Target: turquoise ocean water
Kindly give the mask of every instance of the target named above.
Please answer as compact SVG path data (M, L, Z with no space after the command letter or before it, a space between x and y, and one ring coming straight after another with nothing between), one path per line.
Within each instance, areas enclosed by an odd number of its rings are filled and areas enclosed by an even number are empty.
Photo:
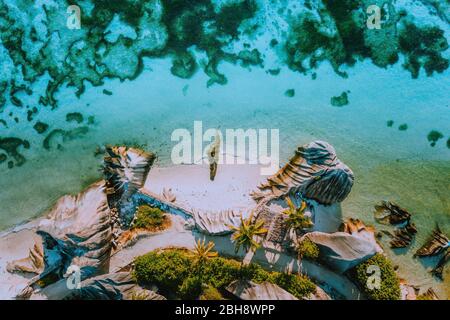
M297 146L318 139L328 141L336 148L339 158L351 167L355 174L355 185L350 195L342 204L344 216L358 218L381 229L392 229L376 224L373 218L373 206L382 200L392 200L411 211L419 232L409 249L393 251L385 245L387 254L399 265L399 272L412 284L433 286L443 298L450 293L450 272L447 267L443 282L431 277L427 270L432 261L421 261L412 258L412 254L422 245L437 223L445 233L450 234L450 147L450 73L448 69L428 77L423 70L415 80L403 66L406 58L401 54L397 62L381 68L368 59L362 59L352 66L344 64L339 69L348 73L346 78L338 74L330 61L324 60L311 72L304 74L290 68L269 44L278 27L260 22L261 32L245 40L264 56L264 65L249 66L231 63L225 59L216 64L221 74L226 75L227 84L206 86L210 77L200 69L186 79L172 74L173 58L170 54L160 57L146 57L142 59L141 71L135 79L122 81L113 77L104 77L104 85L94 86L86 80L84 93L77 97L74 88L61 85L53 96L58 101L56 109L33 102L35 95L19 95L30 107L19 107L9 99L1 109L0 115L8 125L0 126L0 138L17 137L27 140L31 148L17 148L27 160L21 165L8 168L9 159L0 164L0 229L5 229L43 213L63 194L78 192L101 176L99 170L101 157L95 155L96 148L105 144L138 144L158 154L158 166L171 166L170 153L174 143L169 139L173 130L179 128L193 129L194 120L202 121L205 128L279 129L281 165L288 160ZM446 40L450 31L448 22L419 6L416 21L429 20L443 30ZM28 84L34 93L45 92L51 75L44 73ZM73 133L50 140L50 148L41 147L47 134L57 127ZM6 59L5 38L2 38L2 75L7 77L11 61ZM347 91L348 104L339 107L331 105L331 98L338 96ZM38 134L33 126L38 120L49 125L46 134ZM32 121L25 120L33 104L39 107L38 116ZM427 135L434 130L442 134L433 147ZM204 51L193 48L198 61L206 59ZM82 114L83 118L67 122L68 114ZM284 93L290 88L296 90L292 98ZM267 71L272 68L280 68L276 76ZM448 58L448 50L443 50L443 56ZM10 72L9 80L17 76Z

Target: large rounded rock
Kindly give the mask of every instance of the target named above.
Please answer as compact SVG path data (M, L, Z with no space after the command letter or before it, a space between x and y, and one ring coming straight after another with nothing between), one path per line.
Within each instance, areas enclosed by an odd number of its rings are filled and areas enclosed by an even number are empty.
M343 201L350 192L353 185L354 178L353 173L348 166L347 166L337 158L334 148L326 142L320 141L316 141L300 147L299 147L294 155L287 164L274 175L268 178L266 183L259 186L259 191L254 192L252 196L256 201L260 201L264 199L275 199L283 197L291 193L300 193L303 197L315 200L320 203L327 205Z
M91 278L81 282L80 289L74 290L71 292L67 298L79 300L165 300L164 297L152 291L141 288L133 279L129 272L119 272L117 273L107 274Z

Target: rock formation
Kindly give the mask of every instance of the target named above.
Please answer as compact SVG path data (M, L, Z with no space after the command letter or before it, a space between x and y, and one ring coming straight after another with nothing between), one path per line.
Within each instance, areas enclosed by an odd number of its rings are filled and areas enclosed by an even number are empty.
M277 210L272 207L264 207L260 212L257 219L262 219L264 222L264 228L268 231L265 237L265 240L276 244L281 244L285 241L289 231L286 223L287 215L280 211L282 210Z
M153 153L149 153L135 148L130 148L122 146L106 146L106 154L104 158L103 171L104 178L106 182L106 192L108 199L108 203L110 207L118 210L121 221L124 225L129 224L133 217L133 213L129 214L131 210L122 210L121 207L127 204L128 200L137 190L143 186L156 157Z
M32 272L38 274L29 283L30 288L39 280L51 276L57 279L61 279L71 265L79 268L81 279L108 272L110 255L112 247L112 240L111 215L104 189L104 182L100 181L90 186L87 190L75 196L67 195L59 199L55 205L37 227L37 234L41 236L42 240L34 245L27 258L14 261L8 264L8 271L23 271Z
M415 256L423 257L430 256L435 256L443 254L439 261L435 267L431 272L437 277L442 279L443 275L443 270L445 265L450 259L450 241L448 237L444 234L437 225L436 228L433 232L431 236L428 240L415 254Z
M449 260L450 262L450 250L447 250L446 252L441 258L437 264L432 270L431 273L442 280L443 279L443 275L444 267Z
M387 233L392 239L390 243L391 248L402 248L406 247L410 245L417 231L415 224L411 222L411 214L407 210L392 202L388 201L382 201L381 204L375 206L375 219L381 223L394 225L398 227L394 232L394 234L387 232Z
M410 220L411 214L405 209L392 202L383 200L381 204L375 206L375 217L379 222L392 224L393 225L404 223Z
M330 204L343 201L347 196L351 190L354 179L352 171L343 163L337 157L334 148L326 142L320 141L316 141L300 147L299 147L295 154L284 167L279 170L276 174L268 178L266 183L259 186L259 191L252 192L252 197L258 202L264 200L277 199L285 196L291 193L299 193L306 198L315 200L321 204L329 205Z
M141 288L132 278L131 274L128 272L117 272L119 273L106 274L88 279L81 282L80 289L73 290L67 298L69 299L82 300L165 300L164 297L152 291Z
M315 293L308 294L310 295L304 299L306 300L332 300L330 296L321 288L318 286L316 286L316 290Z
M330 234L319 232L313 232L309 233L304 236L316 244L320 250L319 259L336 271L342 273L367 260L381 250L381 249L376 242L372 232L371 232L366 229L352 229L356 224L349 225L345 228L352 233L344 232L338 232Z
M44 251L43 247L42 242L37 242L29 252L29 255L25 258L10 262L7 263L7 271L11 273L16 272L30 273L39 274L43 272L45 267L44 256Z
M426 292L420 295L424 300L440 300L433 288L430 287Z
M251 281L241 280L236 280L226 287L227 291L232 294L236 297L242 300L298 300L297 298L285 290L276 285L269 282L264 282L257 284Z
M82 280L97 275L109 272L109 263L113 242L114 212L119 211L123 205L144 183L155 157L154 155L137 149L124 147L106 147L107 154L104 159L103 171L106 181L100 181L92 185L86 190L75 196L67 195L59 199L55 205L37 227L36 233L41 236L41 240L33 246L28 257L8 263L8 272L31 272L37 274L29 283L30 288L39 280L50 276L54 279L61 279L71 265L80 268L80 276ZM131 221L134 215L134 210L131 210ZM119 223L124 220L119 215ZM23 292L30 292L29 287Z
M164 188L162 194L163 198L169 202L174 202L176 201L176 197L175 195L170 188L168 189Z
M413 239L415 234L417 233L417 229L414 224L409 221L408 221L406 225L405 226L394 231L394 235L392 241L391 239L390 244L391 248L402 248L406 247L410 245Z
M383 251L381 247L376 240L375 233L375 228L370 226L366 226L362 221L358 219L350 218L345 221L342 225L340 230L349 234L356 237L360 238L369 242L375 247L377 252L381 253Z
M192 217L195 223L195 227L201 232L210 235L221 235L231 233L232 231L228 226L232 225L237 226L240 224L240 215L231 210L226 210L218 212L199 212L194 210L192 213Z
M433 256L438 255L444 252L450 245L450 241L448 237L444 234L442 232L438 226L437 226L433 232L431 236L423 246L416 251L415 256L423 257L428 256Z

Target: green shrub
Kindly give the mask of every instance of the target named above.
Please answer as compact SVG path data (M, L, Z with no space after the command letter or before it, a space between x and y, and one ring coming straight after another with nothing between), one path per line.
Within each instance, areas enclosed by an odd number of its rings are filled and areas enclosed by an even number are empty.
M269 281L279 286L298 298L301 299L305 297L311 293L315 292L316 288L315 284L309 280L306 276L295 274L289 274L275 272L271 274Z
M300 242L298 247L297 250L298 254L303 258L314 260L318 258L319 256L319 247L313 242L308 238L307 237L302 241Z
M189 275L192 264L191 259L181 251L173 250L161 252L151 252L139 257L135 261L134 276L139 283L155 284L157 286L164 292L176 293L183 282Z
M260 265L254 264L248 264L250 265L246 265L242 266L241 271L241 277L245 279L250 279L254 282L259 283L270 280L270 273L263 269Z
M197 298L202 292L202 282L201 278L197 275L189 275L183 282L181 286L179 287L178 291L178 295L179 295L181 299L187 299L192 300Z
M209 285L205 287L202 293L199 298L199 300L225 300L225 299L218 289Z
M357 282L359 286L370 300L396 300L400 299L400 285L399 280L391 263L383 254L376 254L371 258L355 267L350 273L350 274ZM381 284L380 288L369 289L367 285L368 278L372 275L367 273L368 267L372 265L375 265L379 267L381 272Z
M164 222L164 213L158 208L154 208L147 205L142 205L137 208L135 219L134 219L132 229L140 228L149 229L153 228L157 228L162 226Z
M302 298L310 293L315 292L315 284L305 277L294 274L289 275L277 272L269 272L265 270L260 266L255 264L244 266L238 261L221 257L217 257L211 258L205 261L201 268L196 268L194 256L187 251L173 249L160 252L151 252L136 259L133 274L138 282L144 284L156 284L163 294L173 295L183 299L192 299L209 294L214 289L203 290L203 286L209 286L213 288L224 288L236 279L247 279L259 283L264 281L268 281L278 285L298 298Z
M241 274L240 269L241 263L235 260L223 258L224 257L216 257L218 258L209 259L205 265L203 271L204 281L209 284L217 288L221 288L226 286L235 280L241 278Z

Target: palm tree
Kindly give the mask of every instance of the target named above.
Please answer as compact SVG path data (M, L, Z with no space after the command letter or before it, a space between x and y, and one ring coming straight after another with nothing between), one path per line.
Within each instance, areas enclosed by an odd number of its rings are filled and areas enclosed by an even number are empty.
M288 216L285 222L288 227L293 229L296 231L302 231L305 229L311 228L314 225L310 218L304 215L304 212L307 206L306 201L302 200L300 207L297 208L289 197L287 196L286 201L289 207L283 212L288 215Z
M245 252L246 250L246 255L243 261L243 265L248 265L250 262L256 250L260 245L257 239L269 231L263 227L265 221L261 220L253 221L253 211L247 219L243 219L242 214L240 219L241 223L239 227L234 226L230 225L228 227L234 232L231 238L235 245L235 252L237 253L242 246Z
M204 238L202 242L199 238L195 244L194 253L197 265L202 266L208 259L219 256L217 252L215 252L211 251L215 245L214 243L210 241L206 244L206 242Z

